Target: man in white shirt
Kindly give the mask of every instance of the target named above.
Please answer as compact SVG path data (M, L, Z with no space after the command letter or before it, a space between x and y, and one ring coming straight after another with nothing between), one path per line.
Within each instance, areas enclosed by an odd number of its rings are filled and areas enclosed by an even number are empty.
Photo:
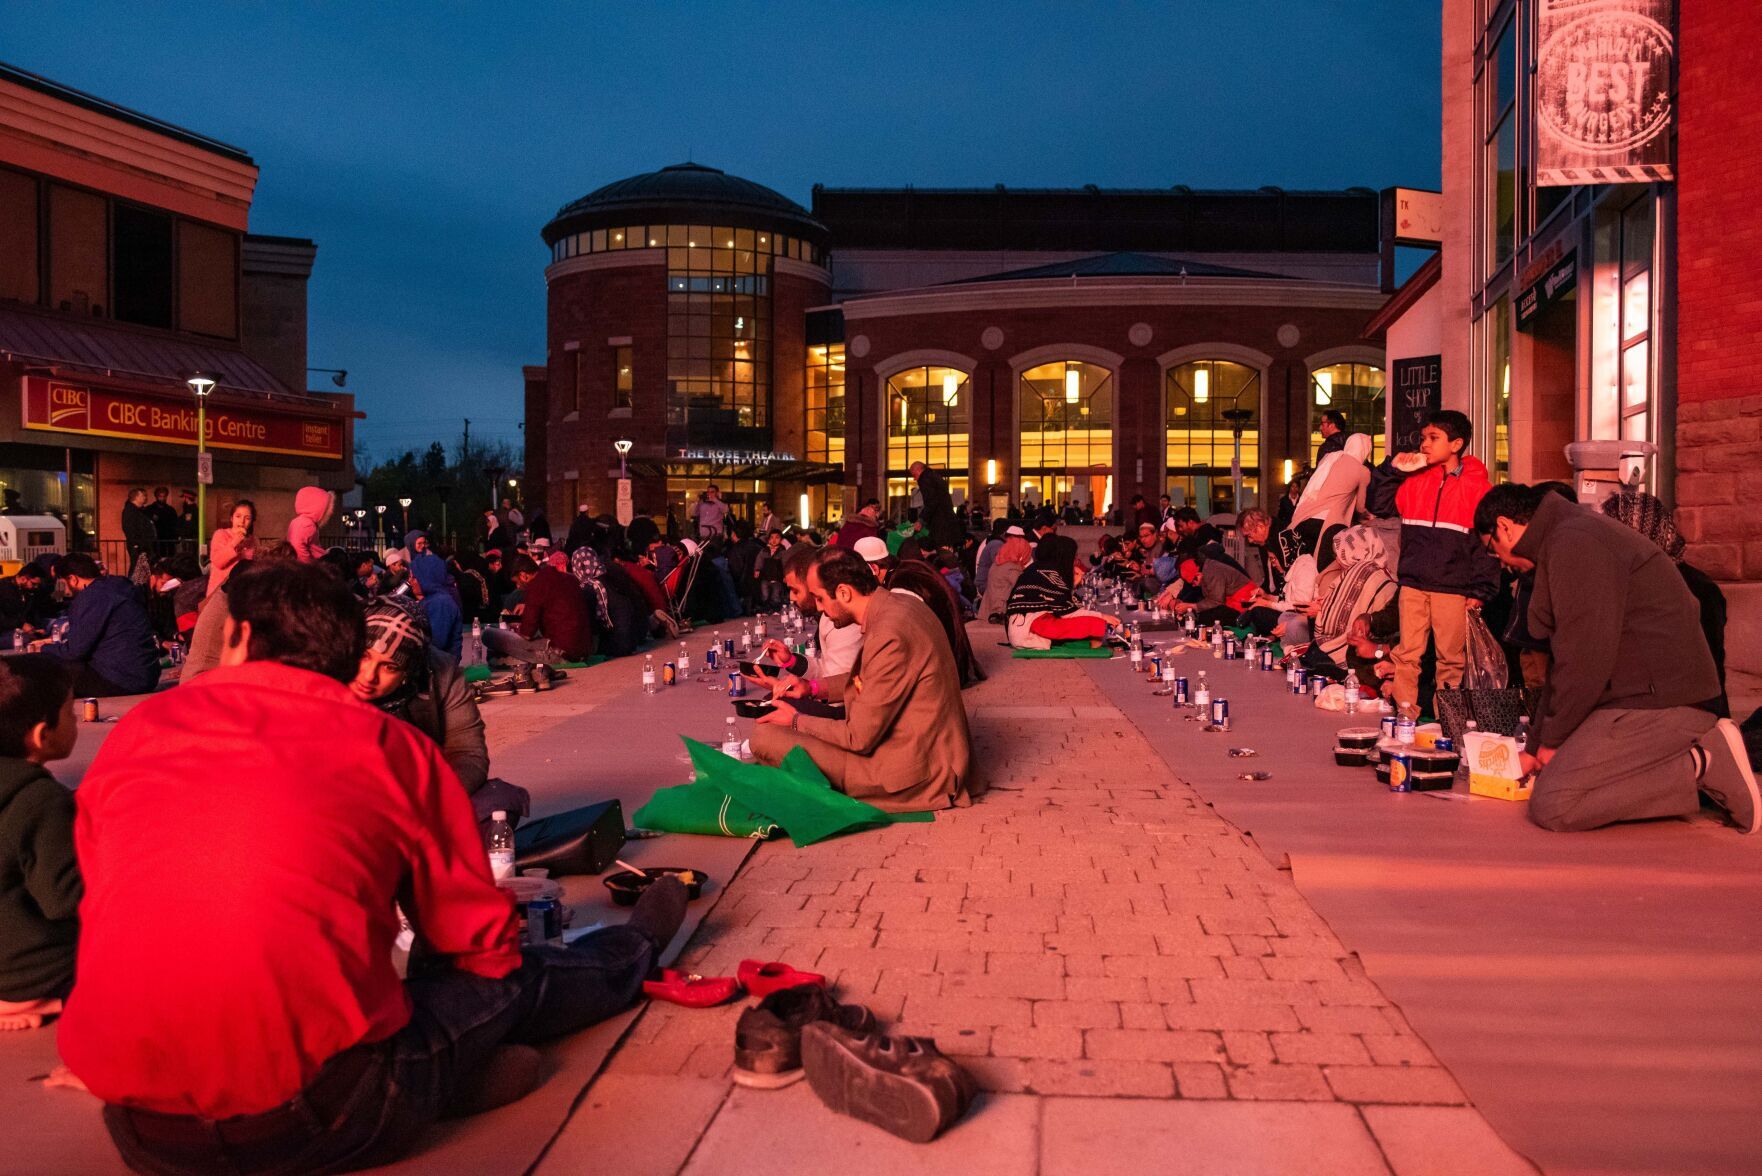
M806 541L799 541L790 548L784 562L784 580L792 602L806 616L817 617L816 649L800 677L816 680L847 674L853 668L862 645L863 635L860 625L837 626L825 615L817 612L814 595L808 585L808 573L821 549ZM792 663L794 656L782 641L771 638L763 648L768 660L784 664Z

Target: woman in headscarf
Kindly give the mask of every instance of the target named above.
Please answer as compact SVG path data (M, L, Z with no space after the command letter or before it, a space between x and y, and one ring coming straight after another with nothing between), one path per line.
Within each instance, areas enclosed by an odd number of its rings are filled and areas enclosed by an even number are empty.
M623 656L635 651L647 636L643 608L609 579L607 564L591 546L578 547L569 557L570 572L581 585L589 601L600 637L597 649L608 656Z
M991 623L1001 623L1011 594L1018 580L1033 559L1033 550L1023 536L1009 535L1004 538L991 563L986 587L978 609L978 617ZM1116 539L1114 546L1119 547Z
M1020 574L1005 606L1006 627L1009 643L1016 648L1049 650L1055 641L1084 640L1096 648L1111 631L1123 625L1119 618L1078 608L1075 599L1077 542L1065 536L1055 534L1044 537L1035 549L1032 563Z
M361 700L414 726L432 739L470 797L480 824L486 825L494 811L504 810L514 822L528 813L530 800L526 790L489 776L489 759L481 714L456 660L432 648L427 618L420 604L407 597L381 597L365 607L366 643L351 691Z
M1333 537L1334 559L1318 579L1308 625L1316 653L1341 670L1347 669L1349 629L1354 619L1379 612L1395 597L1397 587L1388 551L1377 528L1358 525L1341 531ZM1292 633L1287 629L1286 644L1295 644Z
M1315 557L1318 570L1325 570L1334 558L1330 532L1351 524L1364 509L1370 474L1367 462L1372 453L1372 438L1360 432L1348 437L1342 450L1330 453L1324 458L1297 501L1291 523L1278 540L1285 567L1291 567L1299 556L1309 554Z
M1675 562L1687 586L1699 605L1702 630L1714 660L1721 685L1718 707L1719 717L1729 717L1729 708L1724 690L1725 654L1724 632L1727 619L1727 604L1722 591L1710 576L1684 561L1685 543L1677 529L1673 511L1655 496L1632 487L1624 487L1620 492L1605 499L1600 508L1604 515L1627 526L1649 539Z

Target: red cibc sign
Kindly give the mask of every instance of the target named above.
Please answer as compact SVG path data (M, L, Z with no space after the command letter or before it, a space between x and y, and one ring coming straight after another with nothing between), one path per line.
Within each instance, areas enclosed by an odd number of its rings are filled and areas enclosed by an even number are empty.
M161 442L195 446L198 413L191 397L182 399L101 389L45 377L26 376L23 380L23 428ZM343 421L339 418L279 410L273 407L210 401L204 414L207 447L339 460L343 452Z

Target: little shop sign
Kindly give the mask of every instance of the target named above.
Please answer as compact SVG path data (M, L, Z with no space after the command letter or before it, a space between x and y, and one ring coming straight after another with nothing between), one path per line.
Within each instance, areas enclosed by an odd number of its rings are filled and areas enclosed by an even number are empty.
M90 387L42 377L24 377L23 428L195 446L198 414L194 402ZM205 412L205 438L207 447L336 460L343 455L343 424L341 419L274 410L266 407L211 402Z

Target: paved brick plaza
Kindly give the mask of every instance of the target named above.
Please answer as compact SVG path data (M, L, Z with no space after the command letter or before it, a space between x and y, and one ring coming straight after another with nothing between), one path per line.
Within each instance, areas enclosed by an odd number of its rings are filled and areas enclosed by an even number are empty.
M874 1170L1050 1172L1119 1163L1190 1164L1193 1171L1531 1171L1498 1140L1433 1055L1266 854L1185 786L1075 662L1013 662L983 650L992 679L966 692L976 744L992 789L976 807L798 850L785 842L760 845L687 946L683 963L704 974L730 974L742 957L774 958L835 975L841 999L865 1004L900 1030L933 1036L993 1093L957 1131L922 1149L823 1111L804 1085L769 1094L729 1088L734 1026L742 1004L704 1012L652 1004L617 1049L547 1157L544 1172L570 1172L580 1158L628 1136L623 1172L722 1171L747 1147L762 1146L793 1172L835 1162L845 1170Z

